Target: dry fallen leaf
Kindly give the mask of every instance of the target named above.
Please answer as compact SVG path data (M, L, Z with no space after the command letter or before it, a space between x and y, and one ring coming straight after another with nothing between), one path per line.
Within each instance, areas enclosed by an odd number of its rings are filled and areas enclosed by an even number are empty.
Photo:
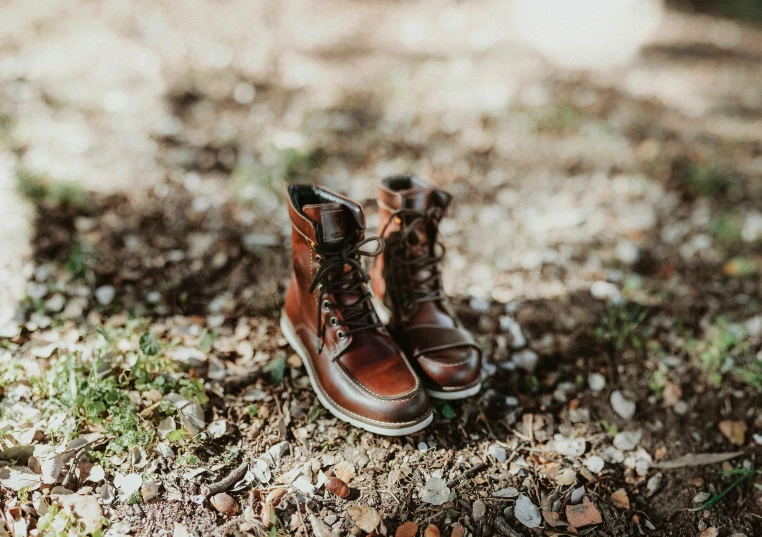
M448 500L450 494L450 490L443 479L439 477L431 477L426 483L420 493L420 497L423 502L435 505L441 505Z
M10 490L18 491L23 488L31 491L39 489L42 483L42 477L26 467L16 467L12 466L0 469L0 485Z
M102 528L103 518L103 513L100 504L95 496L84 496L77 494L66 494L58 496L52 495L53 500L63 507L67 507L80 518L81 518L88 532L94 533Z
M700 537L718 537L719 533L718 529L715 527L710 527L701 532L699 536Z
M451 537L464 537L465 533L465 527L463 526L458 522L453 528L451 533Z
M586 501L578 505L566 505L566 511L567 519L572 527L578 528L587 526L600 524L603 522L601 514L593 502L589 501Z
M336 477L328 477L325 481L325 488L330 492L343 499L345 499L350 495L350 490L346 483L340 479Z
M191 534L187 527L180 523L174 522L174 528L173 537L191 537Z
M368 533L374 531L380 522L380 517L378 512L374 508L367 506L348 506L347 512L356 525Z
M719 428L723 435L734 444L739 446L744 444L747 427L745 423L741 421L724 420L719 423Z
M630 501L627 492L623 489L619 489L611 494L611 499L614 506L620 509L630 509Z
M664 385L663 394L663 405L666 407L674 407L680 400L682 396L682 389L676 384L670 381L666 381Z
M576 472L570 468L565 468L558 472L555 477L556 483L563 486L567 486L572 484L576 482L577 476Z
M424 537L440 537L440 532L437 526L436 526L432 524L427 527L424 532Z
M238 511L238 504L236 500L226 493L218 493L211 498L210 502L215 509L222 514L230 516L234 516Z
M398 527L395 533L395 537L415 537L418 532L418 525L415 521L410 521L405 523Z
M354 466L350 463L346 461L343 461L336 464L333 469L334 475L339 479L348 485L354 477L355 473Z
M667 470L681 468L714 464L732 459L743 454L743 451L723 453L704 453L696 454L690 453L673 460L658 463L651 465L655 468Z
M316 537L333 537L331 530L323 521L313 514L309 515L309 520L312 527L313 533Z
M275 488L268 493L265 500L267 504L276 505L280 500L287 492L287 490L283 488Z

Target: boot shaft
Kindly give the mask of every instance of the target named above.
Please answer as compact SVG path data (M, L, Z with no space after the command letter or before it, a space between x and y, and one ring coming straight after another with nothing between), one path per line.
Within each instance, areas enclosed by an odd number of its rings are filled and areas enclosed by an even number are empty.
M435 256L439 222L444 215L453 197L447 192L414 176L402 176L383 178L379 191L378 201L380 221L380 234L387 244L384 254L375 259L372 270L373 288L374 292L397 317L406 317L414 293L410 287L410 279L416 277L427 278L429 269L416 275L415 268L405 264L411 257L422 256Z

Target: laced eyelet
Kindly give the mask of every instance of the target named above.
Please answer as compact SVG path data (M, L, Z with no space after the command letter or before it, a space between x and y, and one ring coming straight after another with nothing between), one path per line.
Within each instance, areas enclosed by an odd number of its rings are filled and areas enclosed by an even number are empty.
M317 288L319 289L317 290L322 292L324 288L324 286L321 282L320 284L318 284Z
M331 303L327 300L323 300L323 307L325 310L329 310L331 307Z
M338 324L338 319L335 317L331 317L329 320L330 324L333 326L337 326Z
M338 339L343 340L346 336L346 334L342 331L338 331L337 334Z
M325 260L324 259L321 255L317 254L319 255L315 255L315 261L319 263L321 263Z

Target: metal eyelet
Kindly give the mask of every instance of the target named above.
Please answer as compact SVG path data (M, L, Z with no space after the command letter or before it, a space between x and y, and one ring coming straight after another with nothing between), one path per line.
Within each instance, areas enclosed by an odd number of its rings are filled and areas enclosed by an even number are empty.
M330 324L333 326L337 326L338 324L338 319L335 317L331 317L329 320Z
M338 331L337 334L338 339L343 340L346 336L346 334L342 331Z
M325 310L329 310L331 307L331 303L327 300L323 300L323 307Z
M317 288L319 289L317 290L322 292L324 288L324 285L321 283L319 283Z
M319 263L322 263L324 260L324 258L320 255L315 255L315 261Z

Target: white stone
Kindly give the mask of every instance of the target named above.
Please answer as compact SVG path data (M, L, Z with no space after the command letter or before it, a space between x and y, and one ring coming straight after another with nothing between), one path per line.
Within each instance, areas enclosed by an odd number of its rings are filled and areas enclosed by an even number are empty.
M593 297L603 300L614 302L619 302L622 297L620 290L613 284L605 281L596 281L591 286L590 291Z
M590 389L595 392L598 392L604 389L606 385L606 380L604 376L598 373L591 373L588 377L588 384Z
M636 448L642 438L642 431L638 430L639 431L624 431L617 434L613 441L614 446L619 449L625 451L630 451Z
M529 373L533 372L537 365L540 357L533 351L529 349L526 349L513 354L512 359L516 366Z
M112 285L107 285L97 288L95 291L95 295L96 299L101 306L106 306L112 303L115 297L116 293L116 289Z
M596 455L594 455L585 460L584 464L587 469L591 472L596 474L603 470L605 463L603 459Z
M44 306L46 310L51 312L56 313L60 312L64 308L66 301L65 297L60 294L56 294L44 302Z
M505 462L507 458L507 452L505 448L497 444L491 444L488 449L488 454L494 457L501 463Z
M626 399L622 393L618 390L611 393L610 402L613 409L620 417L626 420L631 420L635 413L636 407L635 403Z

